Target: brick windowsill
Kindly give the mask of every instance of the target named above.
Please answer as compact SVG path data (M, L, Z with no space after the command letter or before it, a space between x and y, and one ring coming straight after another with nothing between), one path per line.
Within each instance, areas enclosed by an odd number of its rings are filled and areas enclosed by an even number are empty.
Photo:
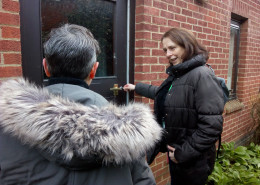
M225 106L225 111L223 111L227 114L229 114L236 111L240 110L244 108L244 104L239 101L238 99L233 99L235 100L231 100L227 102Z

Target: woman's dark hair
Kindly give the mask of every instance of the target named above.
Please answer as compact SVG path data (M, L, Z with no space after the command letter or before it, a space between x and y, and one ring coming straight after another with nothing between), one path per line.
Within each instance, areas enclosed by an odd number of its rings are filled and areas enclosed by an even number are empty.
M206 60L208 60L209 56L208 57L208 52L205 47L198 42L193 34L189 31L185 29L179 28L173 28L164 33L161 39L162 42L164 38L168 38L172 40L172 41L185 49L185 51L182 57L183 61L186 61L199 54L203 54Z

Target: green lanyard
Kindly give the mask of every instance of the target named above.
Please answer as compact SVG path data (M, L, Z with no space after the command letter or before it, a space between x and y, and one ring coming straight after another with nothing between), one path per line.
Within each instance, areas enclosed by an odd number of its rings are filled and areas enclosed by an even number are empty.
M170 91L172 87L172 83L171 85L168 91Z
M162 127L165 128L165 122L163 117L162 122ZM168 91L170 91L172 87L172 83L171 85Z

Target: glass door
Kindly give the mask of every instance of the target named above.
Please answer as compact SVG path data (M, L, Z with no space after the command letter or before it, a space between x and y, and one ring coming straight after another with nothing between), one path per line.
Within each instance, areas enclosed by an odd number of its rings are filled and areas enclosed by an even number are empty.
M118 86L122 86L126 83L127 35L127 1L131 2L130 7L131 12L130 33L130 73L129 79L133 84L134 68L134 17L135 1L125 0L40 0L34 0L33 2L29 0L20 0L21 14L21 36L22 46L23 66L24 76L37 83L40 84L48 78L43 73L42 64L43 52L42 45L51 29L58 27L66 23L76 24L81 25L89 29L100 44L101 52L97 59L100 64L95 78L90 86L90 89L95 91L102 95L109 100L115 100L114 92L110 90L116 83ZM120 90L116 99L116 103L126 103L126 93ZM133 94L129 96L133 99ZM30 50L34 50L33 54ZM29 39L33 37L35 39Z

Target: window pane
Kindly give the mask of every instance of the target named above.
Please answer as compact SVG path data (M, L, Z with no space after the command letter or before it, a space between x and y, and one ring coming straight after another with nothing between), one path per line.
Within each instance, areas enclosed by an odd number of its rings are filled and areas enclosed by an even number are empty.
M228 76L227 85L229 89L231 92L231 96L235 97L236 92L237 78L238 59L239 39L239 26L235 25L231 25L230 36L230 44L229 57Z
M115 6L115 2L110 1L98 0L41 0L42 32L42 38L44 43L46 37L52 28L55 28L67 23L82 25L90 30L98 41L101 49L101 53L98 57L99 66L98 70L96 74L97 77L106 76L114 76L114 62L113 58L114 48L113 34L114 36L113 27L113 23Z

